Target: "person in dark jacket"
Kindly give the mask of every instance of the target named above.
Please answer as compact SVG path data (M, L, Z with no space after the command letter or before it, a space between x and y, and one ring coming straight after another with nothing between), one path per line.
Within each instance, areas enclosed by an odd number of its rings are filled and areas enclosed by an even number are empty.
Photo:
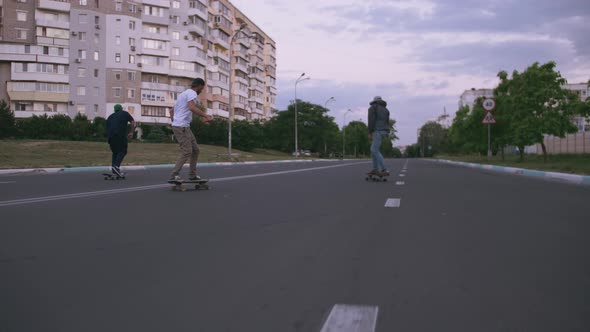
M376 96L370 104L370 108L368 110L368 124L369 138L372 142L370 151L372 158L373 168L370 173L373 174L389 175L389 173L385 166L383 155L381 154L380 150L383 139L388 139L390 130L389 118L390 113L386 106L388 105L380 96Z
M112 154L112 166L111 170L113 174L119 177L124 177L124 174L120 170L120 166L127 153L128 142L128 138L131 139L135 128L135 124L134 119L128 112L124 111L122 105L116 104L114 107L114 113L107 118L107 129L108 141ZM128 122L131 122L131 130L127 133Z

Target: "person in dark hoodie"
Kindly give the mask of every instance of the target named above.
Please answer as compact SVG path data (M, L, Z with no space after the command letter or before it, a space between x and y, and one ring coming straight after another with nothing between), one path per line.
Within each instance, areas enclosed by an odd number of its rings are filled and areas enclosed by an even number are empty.
M380 96L376 96L370 104L370 108L368 110L368 124L369 138L372 142L370 150L372 158L373 168L369 173L374 174L389 175L388 169L386 169L383 156L380 151L381 145L384 138L388 139L390 130L389 119L390 113L386 106L388 105Z
M114 107L114 113L109 116L107 120L107 130L108 140L112 153L112 165L111 170L114 175L118 177L125 177L125 174L121 172L120 167L123 160L127 153L128 143L128 139L132 139L135 126L135 122L132 116L128 112L124 111L122 105L116 104ZM127 131L129 121L131 125L129 132Z

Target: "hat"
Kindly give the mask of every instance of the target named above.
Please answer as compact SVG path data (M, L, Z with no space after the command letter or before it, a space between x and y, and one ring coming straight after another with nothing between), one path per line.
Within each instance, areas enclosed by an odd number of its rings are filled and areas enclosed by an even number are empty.
M373 100L373 102L382 101L382 100L381 96L375 96Z
M118 104L117 104L115 106L114 104L114 109L115 113L117 111L122 111L123 109L122 105Z

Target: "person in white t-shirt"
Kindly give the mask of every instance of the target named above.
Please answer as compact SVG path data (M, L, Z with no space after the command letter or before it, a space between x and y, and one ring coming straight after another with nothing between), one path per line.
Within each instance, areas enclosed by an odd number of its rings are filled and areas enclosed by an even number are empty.
M213 118L205 113L205 109L198 100L198 96L205 87L205 81L199 77L192 81L191 87L179 95L173 109L171 110L170 114L172 121L172 127L174 135L180 145L181 153L169 179L174 180L181 180L180 172L184 164L189 160L189 180L199 180L200 178L196 173L196 167L199 154L199 148L195 137L191 130L190 125L192 119L192 115L195 114L203 118L207 122Z

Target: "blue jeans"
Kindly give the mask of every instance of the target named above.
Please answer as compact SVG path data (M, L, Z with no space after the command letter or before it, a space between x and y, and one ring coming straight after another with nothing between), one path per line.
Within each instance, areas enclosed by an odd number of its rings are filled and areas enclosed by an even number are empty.
M370 148L373 166L373 170L381 171L386 169L384 163L384 159L380 151L382 143L383 137L388 137L388 131L375 131L372 135L372 143Z

